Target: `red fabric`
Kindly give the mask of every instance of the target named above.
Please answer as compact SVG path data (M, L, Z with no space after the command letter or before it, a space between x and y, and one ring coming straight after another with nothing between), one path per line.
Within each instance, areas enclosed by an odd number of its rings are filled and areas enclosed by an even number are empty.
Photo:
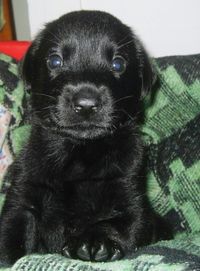
M18 60L20 60L23 56L27 50L31 43L27 41L0 41L0 52L1 52L10 56Z

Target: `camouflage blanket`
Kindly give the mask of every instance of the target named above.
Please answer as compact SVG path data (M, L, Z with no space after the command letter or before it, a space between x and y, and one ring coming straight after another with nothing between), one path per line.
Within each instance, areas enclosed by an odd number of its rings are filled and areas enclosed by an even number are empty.
M32 255L21 258L11 267L0 267L0 271L6 270L15 271L32 271L36 270L53 271L149 271L200 271L200 54L190 56L178 56L161 58L153 60L160 81L155 87L153 94L144 101L146 119L142 128L148 156L148 184L147 191L152 207L172 225L175 236L173 240L160 242L150 246L142 248L125 259L110 263L93 263L67 259L59 255ZM22 86L17 76L17 67L13 60L0 54L0 103L12 114L4 142L8 147L13 157L17 154L21 146L28 136L28 127L24 115L24 108L25 94ZM5 181L1 184L1 194L0 201L2 206L4 194L9 183Z

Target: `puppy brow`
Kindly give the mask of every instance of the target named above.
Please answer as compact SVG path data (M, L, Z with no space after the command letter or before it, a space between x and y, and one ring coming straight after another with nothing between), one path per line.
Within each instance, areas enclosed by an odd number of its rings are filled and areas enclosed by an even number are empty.
M106 58L109 62L110 61L113 59L114 53L114 48L110 46L106 46L102 48L102 53Z
M69 58L69 56L73 54L75 52L75 48L71 47L73 46L65 45L62 49L62 53L65 60Z
M51 47L48 52L48 54L58 53L56 52L58 52L58 48L56 47Z

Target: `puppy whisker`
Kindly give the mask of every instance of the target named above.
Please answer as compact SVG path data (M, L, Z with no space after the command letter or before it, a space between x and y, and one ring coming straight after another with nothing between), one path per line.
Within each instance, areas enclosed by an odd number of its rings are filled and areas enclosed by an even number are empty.
M50 110L48 109L52 110L50 109L55 109L55 105L49 105L51 106L43 107L42 110Z
M136 118L131 116L125 109L120 109L115 111L120 111L124 113L128 116L130 120L134 122L136 119Z
M53 39L54 37L59 44L60 42L60 37L58 36L54 33L48 29L45 30L48 32L51 36L52 34Z
M56 106L52 105L50 106L49 106L41 108L41 110L36 110L32 111L32 115L35 116L37 116L37 114L42 114L43 118L46 117L48 120L49 118L49 112L46 110L53 110L56 108L54 107Z
M133 39L117 47L118 50L121 49L121 48L126 46L130 44L131 43L135 44L134 43L134 40Z
M34 92L33 95L44 96L52 99L56 101L58 100L54 97L53 96L42 93Z
M128 99L134 97L134 95L128 95L130 96L126 96L119 99L114 102L113 104L115 104L123 100Z
M124 43L127 38L130 38L130 35L127 35L121 39L117 44L119 47L122 43L123 41Z

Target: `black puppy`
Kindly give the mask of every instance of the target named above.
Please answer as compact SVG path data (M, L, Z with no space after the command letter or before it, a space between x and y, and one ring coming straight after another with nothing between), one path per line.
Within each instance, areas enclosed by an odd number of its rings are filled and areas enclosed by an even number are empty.
M152 213L146 203L144 192L141 188L145 186L140 176L143 159L143 148L138 128L141 114L141 98L151 89L153 74L148 58L142 46L129 28L107 13L96 11L81 11L67 14L55 21L49 23L33 42L27 53L23 62L22 73L26 89L30 94L30 100L32 111L32 125L30 138L8 173L12 182L3 208L0 229L0 242L1 256L7 263L12 263L23 255L36 252L43 253L61 253L69 257L95 261L105 261L118 259L140 246L150 243L155 237L155 227Z

